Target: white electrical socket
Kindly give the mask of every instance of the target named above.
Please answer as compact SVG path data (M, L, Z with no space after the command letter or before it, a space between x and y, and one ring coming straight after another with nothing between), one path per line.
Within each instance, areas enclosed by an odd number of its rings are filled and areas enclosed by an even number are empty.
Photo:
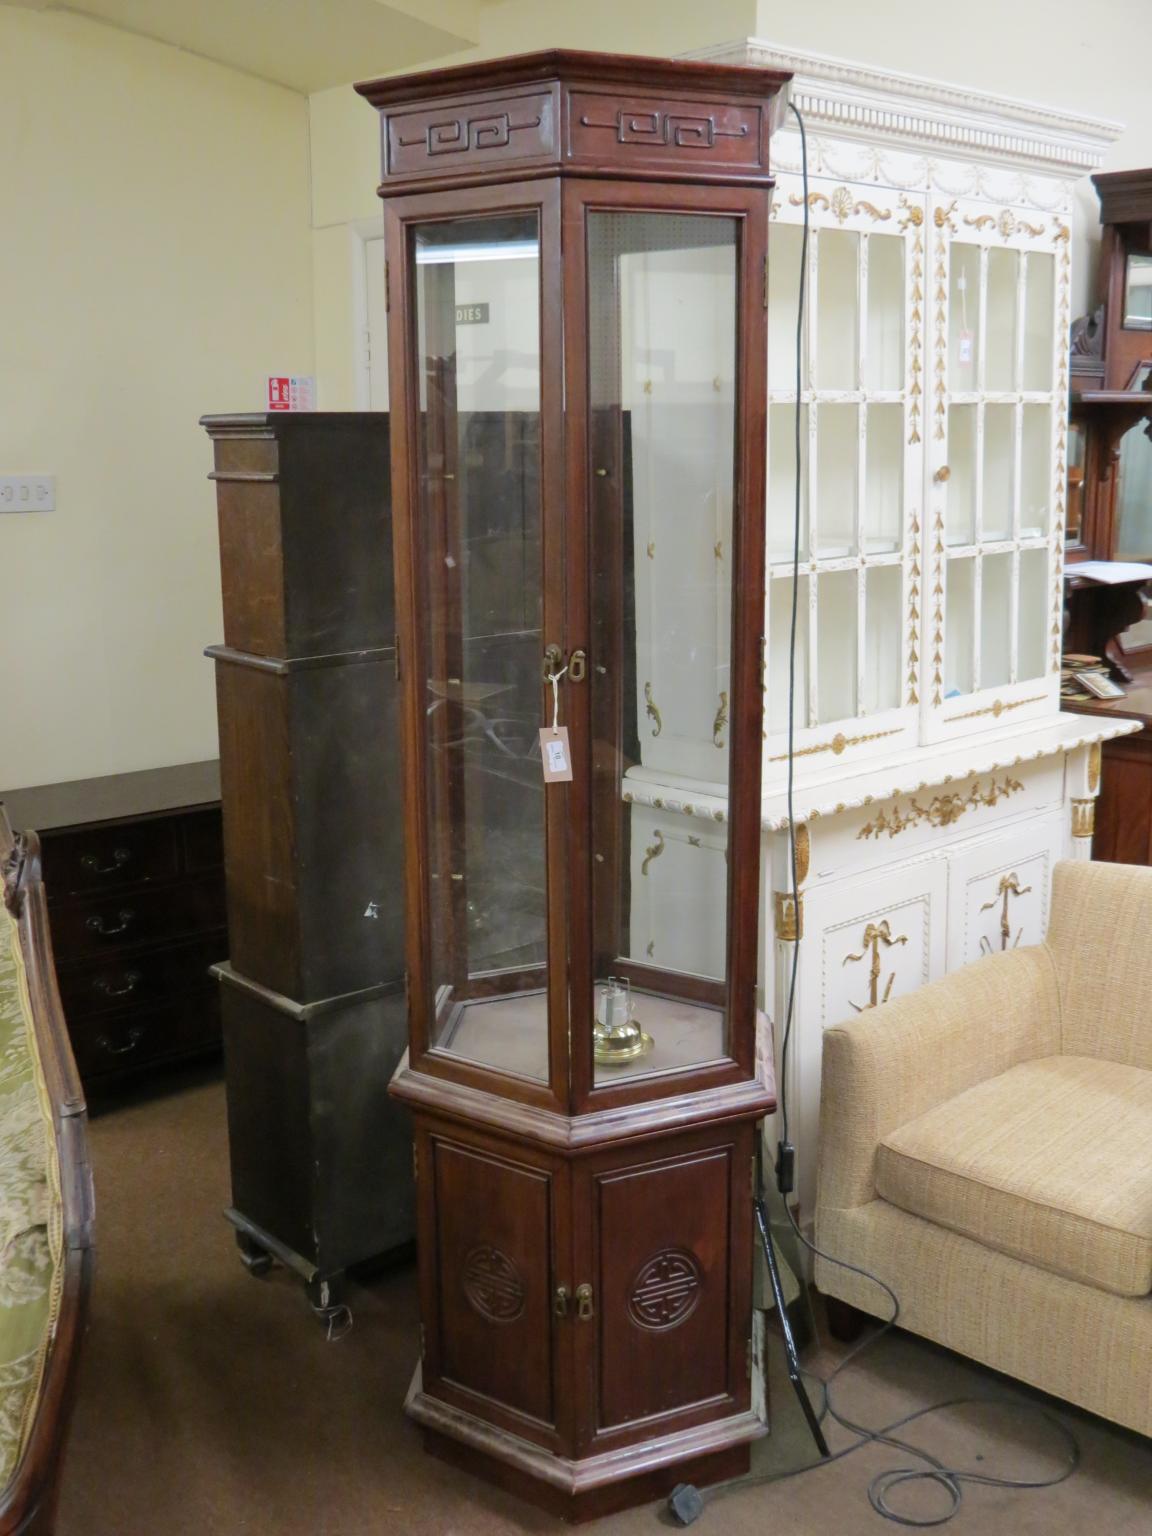
M56 476L0 476L0 512L19 512L50 511L55 509L56 495Z

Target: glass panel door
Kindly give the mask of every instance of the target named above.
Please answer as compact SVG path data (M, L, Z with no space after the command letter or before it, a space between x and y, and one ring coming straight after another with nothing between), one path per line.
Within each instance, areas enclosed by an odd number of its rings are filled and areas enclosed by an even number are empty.
M796 393L796 321L802 246L803 189L798 177L781 176L773 206L769 269L768 613L769 657L766 704L768 772L782 772L787 722L786 664L792 590L792 554L797 452L796 413L799 406L801 604L797 628L797 682L794 717L801 766L820 766L822 753L869 755L893 750L902 732L915 730L918 699L915 656L919 610L917 554L905 550L910 514L918 519L917 483L922 470L926 293L924 212L920 202L896 191L814 178L810 185L806 321L802 339L799 402ZM852 722L868 718L868 726L852 730Z
M428 816L428 899L435 1015L429 1043L437 1050L532 1081L548 1081L544 787L540 758L542 622L540 271L538 215L518 214L426 222L412 227L419 420L418 459L422 590L418 600L427 666L424 746Z
M1066 490L1061 482L1066 380L1059 372L1067 296L1066 228L1056 219L955 200L933 208L932 256L934 329L929 588L932 644L924 656L926 703L944 730L953 721L968 729L983 718L991 727L1007 709L1033 712L1047 704L1054 681L1047 606L1053 590L1051 537Z
M691 802L727 796L729 781L737 307L738 221L728 216L592 209L587 216L591 622L590 713L592 772L594 1082L597 1086L724 1061L730 1055L726 1014L727 888L726 823Z

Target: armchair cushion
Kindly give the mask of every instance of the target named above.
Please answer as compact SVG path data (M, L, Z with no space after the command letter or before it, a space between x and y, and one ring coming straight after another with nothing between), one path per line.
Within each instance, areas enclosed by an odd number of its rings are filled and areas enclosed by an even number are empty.
M901 1209L1053 1273L1124 1296L1142 1296L1152 1290L1152 1071L1098 1058L1056 1055L1025 1061L944 1101L883 1138L877 1149L875 1177L879 1196Z

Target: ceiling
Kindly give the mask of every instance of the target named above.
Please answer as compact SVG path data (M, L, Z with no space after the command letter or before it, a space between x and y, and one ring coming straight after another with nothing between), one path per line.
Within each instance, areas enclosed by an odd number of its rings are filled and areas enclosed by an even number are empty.
M75 0L71 5L49 0L0 0L27 9L77 14L148 37L305 93L367 77L415 67L476 44L484 0Z

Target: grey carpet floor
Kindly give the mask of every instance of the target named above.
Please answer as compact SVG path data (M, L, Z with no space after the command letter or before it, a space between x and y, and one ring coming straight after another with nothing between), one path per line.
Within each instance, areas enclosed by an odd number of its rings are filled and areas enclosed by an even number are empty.
M58 1536L259 1536L265 1533L341 1536L396 1532L408 1536L503 1536L563 1530L556 1520L427 1456L400 1407L414 1366L417 1331L416 1287L411 1266L378 1276L353 1290L354 1328L342 1341L327 1343L296 1282L280 1270L259 1281L244 1272L220 1210L229 1202L223 1090L218 1081L194 1081L95 1118L91 1133L97 1195L97 1276L79 1403L65 1468ZM948 1530L952 1536L1148 1536L1152 1529L1152 1443L1074 1410L1060 1410L1082 1443L1082 1466L1058 1489L1020 1492L971 1487ZM888 1447L869 1447L833 1465L765 1486L741 1488L711 1503L694 1529L702 1536L866 1536L899 1530L870 1510L865 1489L874 1473L904 1460ZM853 1419L878 1426L933 1400L993 1392L1016 1405L1048 1401L907 1334L883 1338L842 1378L837 1401ZM1015 1477L1043 1477L1057 1466L1050 1435L1021 1406L951 1411L917 1428L914 1438L947 1463ZM804 1426L778 1367L773 1385L773 1433L756 1450L756 1469L767 1474L812 1460ZM623 1536L668 1530L667 1517L650 1505L586 1528ZM921 1516L941 1508L937 1491L910 1489L902 1507ZM805 1363L825 1371L840 1357L837 1346L810 1350Z

